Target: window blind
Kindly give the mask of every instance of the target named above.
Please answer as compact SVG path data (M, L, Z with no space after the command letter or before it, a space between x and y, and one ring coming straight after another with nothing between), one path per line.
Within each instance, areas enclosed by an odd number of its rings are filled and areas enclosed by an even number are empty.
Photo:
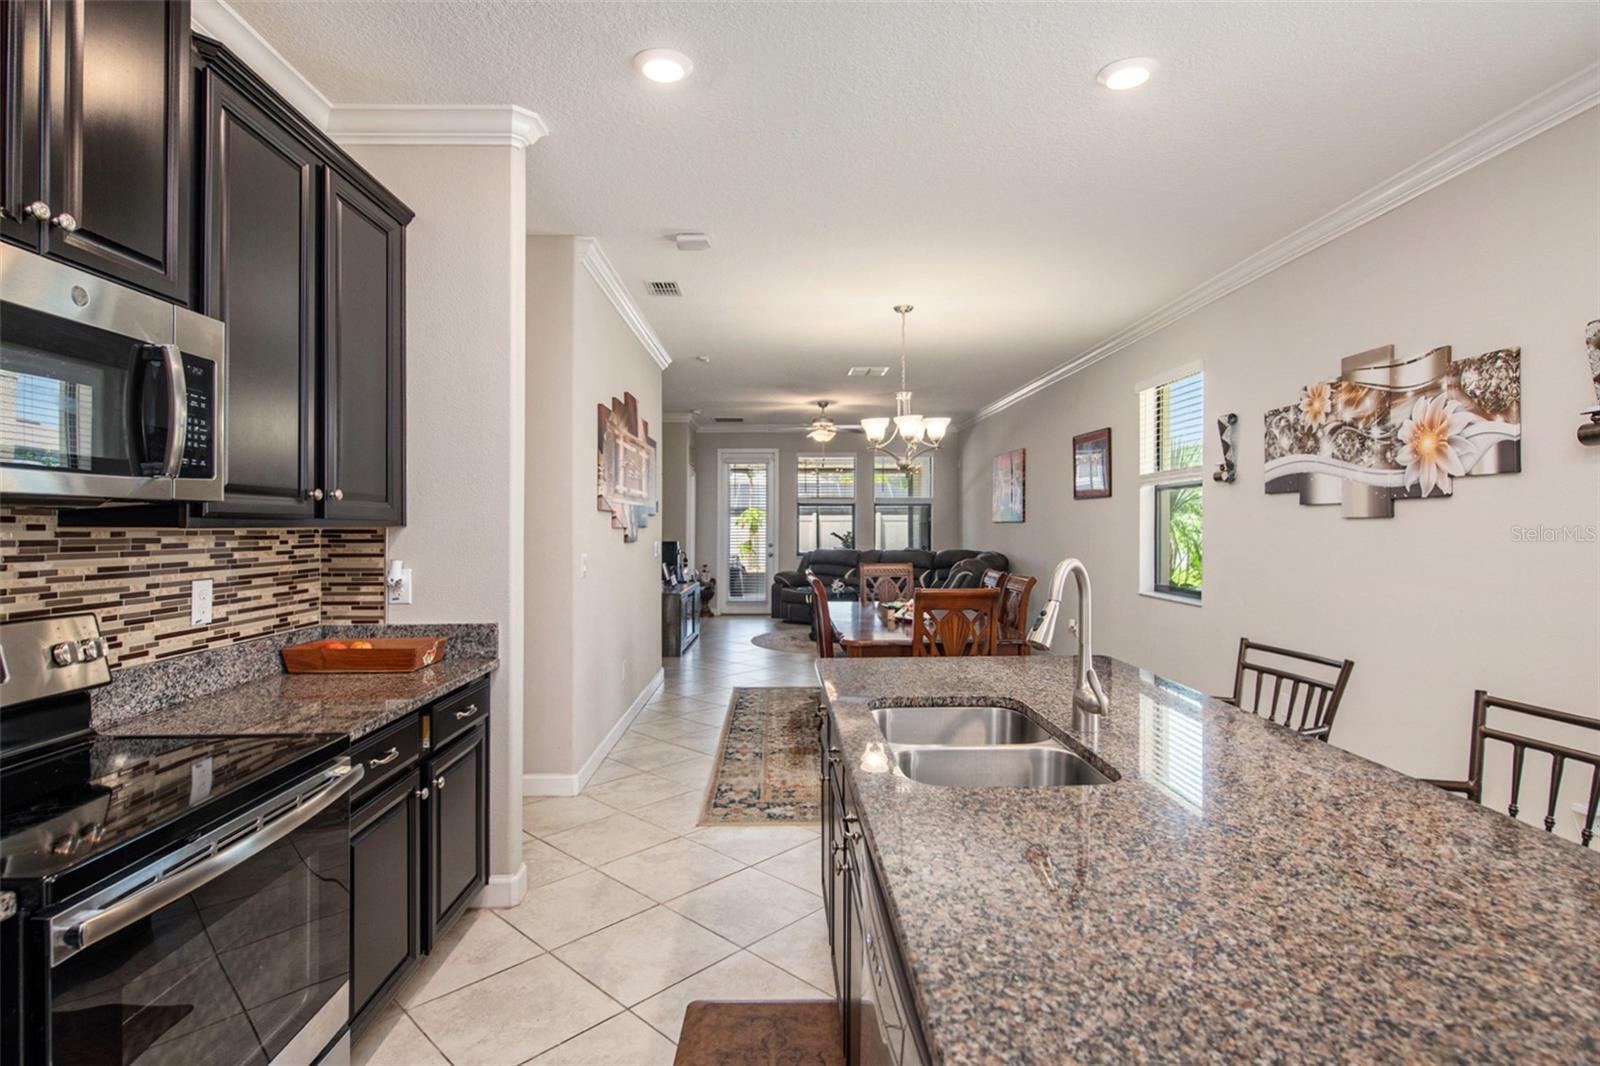
M853 499L855 494L855 456L805 456L798 456L797 497L807 499Z
M1139 432L1140 474L1142 478L1165 479L1165 475L1195 473L1202 464L1204 429L1203 372L1194 372L1139 390Z
M931 499L933 494L932 485L932 457L927 455L917 457L907 470L901 470L892 456L874 455L874 497L882 499Z
M730 597L754 595L760 590L760 578L767 572L767 554L769 537L767 463L730 463L727 468L728 483L727 488L728 511L726 517L730 561Z

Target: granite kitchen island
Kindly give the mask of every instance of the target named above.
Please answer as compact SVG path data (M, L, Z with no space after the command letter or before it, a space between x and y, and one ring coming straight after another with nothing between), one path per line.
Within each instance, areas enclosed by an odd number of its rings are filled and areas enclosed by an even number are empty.
M1126 663L1095 656L1111 712L1075 731L1071 702L1075 660L1064 655L1017 659L822 660L824 752L832 747L842 800L870 860L909 1002L906 1023L922 1056L943 1063L1254 1061L1598 1061L1600 1048L1600 855L1326 744L1310 741ZM1035 788L951 788L918 783L902 775L870 710L883 706L939 705L1012 706L1113 779L1107 784ZM824 870L839 859L824 848ZM836 954L849 935L835 932Z

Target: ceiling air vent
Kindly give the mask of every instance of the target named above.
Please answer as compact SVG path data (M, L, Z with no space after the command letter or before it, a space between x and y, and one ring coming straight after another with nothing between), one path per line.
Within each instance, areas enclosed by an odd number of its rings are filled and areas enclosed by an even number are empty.
M718 416L713 418L714 423L741 423L745 421L744 417L732 416Z
M657 296L678 297L682 295L679 285L674 281L652 281L647 283L651 295Z
M847 373L847 377L866 377L870 376L881 377L886 376L889 366L855 366L850 368Z

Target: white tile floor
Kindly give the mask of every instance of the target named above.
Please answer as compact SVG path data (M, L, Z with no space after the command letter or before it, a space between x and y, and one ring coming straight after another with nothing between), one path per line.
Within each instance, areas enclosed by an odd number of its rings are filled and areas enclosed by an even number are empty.
M516 908L468 911L354 1049L354 1063L395 1066L583 1063L628 1066L671 1063L685 1007L696 998L828 998L833 993L818 879L820 842L817 827L697 827L698 816L732 688L816 684L813 658L755 648L750 637L778 625L761 616L706 619L702 637L683 659L665 659L666 682L578 797L530 799L523 809L529 892Z

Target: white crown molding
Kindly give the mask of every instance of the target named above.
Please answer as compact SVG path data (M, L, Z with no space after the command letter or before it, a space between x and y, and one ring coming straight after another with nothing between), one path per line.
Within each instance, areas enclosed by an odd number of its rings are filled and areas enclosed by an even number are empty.
M576 240L580 262L600 287L618 313L659 367L664 371L671 365L672 359L608 259L596 238L579 236Z
M191 0L191 25L195 30L222 43L302 114L320 128L326 129L332 107L330 101L281 54L223 0Z
M1154 310L1103 341L978 410L973 423L1000 412L1176 322L1202 308L1545 131L1600 104L1600 64L1595 64L1488 122L1435 153Z
M729 423L712 423L701 424L698 431L703 434L805 434L811 430L811 424ZM859 425L838 424L837 433L861 433Z
M549 133L548 127L538 113L513 105L333 105L326 126L330 136L342 144L395 145L507 146L525 149Z
M691 426L698 427L699 423L697 416L692 412L665 412L662 417L663 424L686 424Z

